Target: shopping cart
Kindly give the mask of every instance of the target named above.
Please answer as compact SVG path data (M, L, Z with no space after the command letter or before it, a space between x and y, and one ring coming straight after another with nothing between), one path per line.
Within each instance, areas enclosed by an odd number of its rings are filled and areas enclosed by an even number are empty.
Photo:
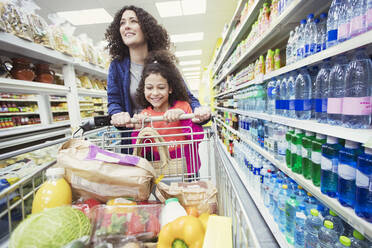
M127 151L133 151L133 149L141 149L145 152L138 153L153 163L156 163L158 158L157 151L163 147L173 148L172 159L181 161L181 166L179 170L170 172L168 169L159 168L158 175L158 180L162 180L162 182L211 180L216 184L218 192L219 209L218 210L220 215L229 216L233 218L233 243L234 247L261 247L256 241L249 229L247 213L243 206L238 192L234 186L233 178L229 176L228 168L224 167L221 159L218 154L216 144L217 138L213 131L209 128L205 129L201 132L194 132L189 126L168 128L154 128L154 121L163 121L162 117L152 117L144 120L142 128L138 130L120 130L110 127L105 127L102 136L98 138L89 139L88 134L95 131L86 132L89 125L85 123L85 132L82 134L75 133L74 136L80 136L85 138L98 145L103 149L116 152ZM29 203L33 198L36 192L45 178L45 170L57 162L54 161L45 165L39 167L34 171L11 186L0 192L0 199L4 202L0 211L0 219L4 222L1 226L0 233L3 237L0 243L0 247L7 247L7 243L10 234L17 224L29 214L31 210ZM135 142L140 138L134 135L128 133L139 132L146 126L153 127L159 134L164 130L172 129L175 134L153 135L142 138L141 142ZM12 157L21 153L39 149L50 145L61 144L69 139L66 138L12 153L0 155L0 160ZM183 115L180 119L190 119L194 115ZM100 123L99 126L103 126L107 121L100 120L95 123ZM153 142L158 138L162 138L163 142ZM186 136L186 139L179 139L178 136ZM215 166L215 160L219 167ZM96 122L92 121L91 125ZM214 126L212 130L216 130Z

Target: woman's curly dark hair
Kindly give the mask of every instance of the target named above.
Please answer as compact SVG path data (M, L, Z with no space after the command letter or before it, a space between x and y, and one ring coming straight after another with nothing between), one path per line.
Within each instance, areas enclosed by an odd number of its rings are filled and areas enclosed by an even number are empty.
M105 34L105 38L108 42L108 46L109 52L113 59L123 60L124 58L129 56L129 49L124 43L121 36L120 31L120 23L123 13L127 10L131 10L135 12L138 19L139 24L143 33L148 46L148 51L159 50L165 50L169 49L170 45L170 41L169 36L167 32L162 26L158 24L157 20L150 14L143 9L135 6L129 5L131 6L125 6L115 14L115 16L112 22L107 29Z
M165 50L156 51L150 52L146 59L141 79L138 86L136 94L136 100L142 107L146 108L152 105L146 100L144 92L145 90L145 79L151 74L159 74L166 79L170 89L173 91L169 96L168 101L172 107L177 100L190 102L186 87L181 74L177 68L175 64L176 60L175 56L169 52Z

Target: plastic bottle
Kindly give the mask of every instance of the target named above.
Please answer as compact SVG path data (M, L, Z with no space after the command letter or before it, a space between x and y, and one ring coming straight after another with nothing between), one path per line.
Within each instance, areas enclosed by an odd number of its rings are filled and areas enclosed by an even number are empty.
M367 8L365 0L350 0L351 4L351 9L353 10L351 15L350 26L350 37L354 37L363 33L366 31L366 12Z
M282 233L286 232L285 231L286 225L286 201L287 201L289 197L288 186L284 184L282 187L282 188L279 193L278 201L279 217L279 228Z
M342 4L340 5L339 14L340 17L338 25L338 41L339 43L349 39L350 35L350 22L349 9L351 8L350 4L350 0L342 0Z
M303 176L307 179L311 179L311 173L312 165L311 160L312 142L315 138L315 134L313 132L307 131L306 130L305 135L302 139L302 172Z
M272 215L274 216L274 220L278 223L279 226L279 221L280 213L279 206L280 192L282 188L283 184L283 180L277 176L275 186L273 194L273 202Z
M280 92L279 96L280 100L280 106L279 115L286 116L287 116L288 102L287 98L286 100L287 92L287 78L285 77L283 77L280 86Z
M333 224L333 229L337 234L339 236L343 235L344 231L344 225L342 219L334 212L330 209L329 211L329 215L325 216L324 218L324 222L327 221L327 220L332 222Z
M316 46L314 42L314 36L315 38L317 34L316 25L314 21L314 13L313 15L312 13L308 15L304 34L306 38L304 40L304 56L305 58L315 53L315 48Z
M293 244L294 242L295 218L296 220L296 210L299 204L296 198L296 195L292 194L287 200L285 203L285 219L286 217L285 226L285 236L288 243Z
M292 52L294 35L294 31L290 31L290 35L287 43L286 52L286 65L290 65L292 62Z
M320 16L320 21L318 25L317 36L317 51L315 52L319 52L326 49L327 47L327 38L328 40L327 31L327 15L326 13L322 13Z
M319 211L315 209L311 209L311 214L307 216L305 223L305 247L310 248L317 248L318 242L318 232L320 229L322 225L322 221L319 217Z
M365 237L360 233L356 230L354 230L353 233L353 237L350 238L351 243L351 247L354 248L368 248L368 242L366 242Z
M318 187L320 186L321 172L321 151L322 145L326 143L326 139L325 135L317 133L315 138L312 142L311 163L312 161L311 177L313 184Z
M338 242L335 247L337 248L341 248L350 247L351 245L351 241L348 237L344 236L340 236L339 240L339 244Z
M291 127L289 127L287 132L286 135L287 148L286 149L286 163L288 168L291 168L291 159L292 155L291 153L292 135L294 135L294 129Z
M327 123L327 110L328 94L329 80L329 76L331 68L330 59L326 59L322 65L320 69L316 78L314 86L313 99L315 99L315 118L318 122L323 123Z
M371 188L372 182L372 148L365 147L364 153L358 156L356 178L356 198L355 211L357 215L363 218L372 223L372 201L369 199L372 199L372 186Z
M182 207L177 198L170 198L165 201L165 205L161 211L160 220L161 227L165 226L167 223L171 222L179 217L183 216L187 216L187 214L186 210Z
M318 233L319 247L322 248L327 248L334 247L334 245L337 241L337 237L338 237L337 233L333 230L334 223L328 220L326 220L325 222L324 220L324 225L320 230Z
M296 72L290 72L287 81L287 85L286 98L288 102L288 105L287 112L286 116L290 118L296 118L295 107L295 84Z
M295 82L295 113L297 118L303 120L307 120L311 118L312 102L311 104L312 90L312 85L310 76L306 68L304 68L300 70Z
M263 197L264 205L268 208L270 205L270 191L274 190L273 189L272 180L272 172L271 170L267 170L267 172L264 177L263 185L264 185L263 189L264 189Z
M301 174L302 174L302 139L304 136L305 135L302 130L298 129L295 129L295 132L293 136L292 134L291 145L291 170L296 173Z
M278 80L274 79L268 83L267 90L267 113L271 115L275 113L275 105L277 89L277 81Z
M311 209L317 209L318 203L318 201L313 197L311 193L308 192L307 195L304 200L305 205L306 209L306 213L310 215Z
M304 207L305 205L305 203L306 193L302 186L300 185L296 185L295 188L294 194L296 198L296 200L299 206L303 205Z
M298 42L299 32L300 26L296 26L294 33L292 44L292 48L291 63L293 63L297 61L297 51L299 47L298 46Z
M304 234L305 229L306 215L306 211L305 206L301 205L299 205L299 209L296 213L295 220L294 239L294 247L296 248L300 248L304 247L304 246L305 240L304 242L305 232Z
M68 182L64 179L65 169L63 168L50 168L46 170L46 174L47 180L41 185L40 189L36 192L35 197L32 204L32 214L38 213L44 210L44 209L57 207L65 205L71 205L72 199L71 187Z
M272 72L274 69L274 53L270 48L267 52L267 54L265 64L265 72L266 74Z
M338 195L339 201L343 206L354 207L355 201L355 195L356 191L355 184L356 173L357 159L358 155L360 155L361 151L358 143L352 141L346 140L345 147L340 150L339 153L338 179Z
M372 63L370 58L366 54L365 49L361 48L356 51L351 61L348 65L345 74L344 95L342 113L342 122L345 127L354 128L366 128L370 127L371 120L372 106Z
M277 151L275 154L275 158L280 161L285 161L287 145L286 139L287 127L283 125L278 125L275 132L274 133L275 144L277 145Z
M274 60L274 70L277 70L281 68L281 62L280 53L280 49L276 48L278 49L275 49Z
M327 26L327 48L337 44L338 42L338 30L339 16L339 12L340 6L342 2L341 0L333 0L328 13Z
M327 136L327 143L322 146L321 169L321 192L331 197L337 197L338 170L339 158L339 151L343 147L338 143L338 139L332 136Z
M333 65L330 72L329 79L328 93L327 114L327 123L334 125L342 125L342 109L343 103L342 103L345 93L344 88L345 82L345 72L348 61L344 55L335 57L337 58L333 60Z
M366 23L367 29L368 31L372 29L372 0L367 0L367 4L366 17Z
M297 41L297 45L296 43L297 51L297 56L296 61L298 61L304 58L305 50L304 52L305 40L305 29L306 21L304 18L302 21L301 19L299 30L298 28Z

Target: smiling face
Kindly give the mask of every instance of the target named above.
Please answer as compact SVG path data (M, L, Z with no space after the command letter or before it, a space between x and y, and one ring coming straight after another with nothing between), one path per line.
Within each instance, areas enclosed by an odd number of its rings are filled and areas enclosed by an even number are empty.
M123 41L125 45L129 47L133 47L146 44L145 43L145 39L142 30L135 12L132 10L126 10L122 15L122 17L120 23L120 33Z
M169 106L168 98L172 91L169 87L167 80L158 73L151 73L146 78L144 82L144 91L145 99L152 105L154 110L160 112L165 112L168 110Z

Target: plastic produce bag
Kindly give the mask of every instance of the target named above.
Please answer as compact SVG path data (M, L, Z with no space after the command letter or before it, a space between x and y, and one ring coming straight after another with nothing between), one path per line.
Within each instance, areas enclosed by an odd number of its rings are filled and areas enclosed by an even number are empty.
M147 200L149 196L153 186L155 175L155 171L147 160L131 155L122 154L106 151L88 141L80 139L71 139L62 145L58 153L56 166L65 168L66 172L65 177L71 185L72 188L73 198L83 197L86 198L94 198L100 201L105 202L113 198L121 197L128 198L132 198L137 201Z
M73 52L71 46L71 38L76 28L76 27L72 26L68 21L54 13L55 14L49 14L48 17L53 24L51 27L52 35L54 41L55 49L56 50L61 52L72 56Z

